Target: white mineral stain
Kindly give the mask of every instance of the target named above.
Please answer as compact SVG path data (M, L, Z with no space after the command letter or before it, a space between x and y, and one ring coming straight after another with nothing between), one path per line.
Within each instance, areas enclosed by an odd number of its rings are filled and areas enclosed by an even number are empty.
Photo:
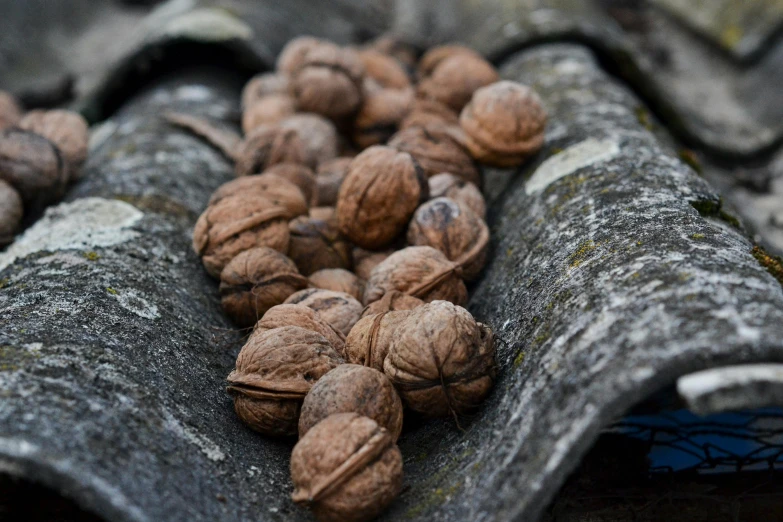
M253 32L251 28L238 18L223 10L216 8L200 8L175 17L166 24L162 31L163 35L170 37L190 37L200 40L219 41L235 39L247 40L252 36Z
M150 319L155 319L160 317L157 306L151 303L140 293L131 289L125 290L119 289L115 289L113 296L117 299L120 305L123 308L143 318Z
M44 216L13 243L6 252L0 255L0 271L16 260L40 251L83 250L120 244L138 237L138 233L129 229L143 217L143 213L128 203L100 198L85 198L69 203L64 203L47 210Z
M677 389L679 396L689 404L693 404L701 397L734 389L740 394L742 389L758 383L775 383L779 386L783 381L783 364L765 363L763 364L752 364L722 367L705 370L680 377L677 382Z
M544 189L552 183L582 168L601 162L607 161L617 156L620 151L619 144L613 140L598 140L590 138L570 147L558 154L548 159L541 164L526 184L525 188L526 194L531 195Z
M164 412L167 427L172 431L183 437L189 442L194 445L209 459L216 462L225 460L226 456L218 445L204 435L200 433L194 428L183 424L169 412Z

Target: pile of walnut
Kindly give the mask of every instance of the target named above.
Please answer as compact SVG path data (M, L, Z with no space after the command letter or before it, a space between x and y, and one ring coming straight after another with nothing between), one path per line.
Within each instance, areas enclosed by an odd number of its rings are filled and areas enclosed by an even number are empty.
M518 165L542 146L546 116L537 95L528 87L499 79L494 67L472 50L454 45L432 48L418 61L408 48L385 37L363 48L348 48L306 36L290 42L279 57L277 71L253 78L243 91L243 139L183 114L169 114L169 120L207 137L235 160L237 179L218 188L195 226L193 244L207 271L219 281L224 311L241 327L255 327L227 379L238 416L253 429L269 436L300 436L291 459L294 501L308 504L320 520L360 521L374 518L401 492L402 458L396 443L401 431L404 407L428 416L460 416L474 411L490 391L495 373L493 332L461 307L468 301L465 281L476 278L485 264L489 237L478 162L505 167Z
M88 124L79 114L65 110L33 110L25 114L16 100L8 93L0 91L0 248L10 243L20 228L25 212L39 212L47 205L61 198L68 183L78 178L88 150Z

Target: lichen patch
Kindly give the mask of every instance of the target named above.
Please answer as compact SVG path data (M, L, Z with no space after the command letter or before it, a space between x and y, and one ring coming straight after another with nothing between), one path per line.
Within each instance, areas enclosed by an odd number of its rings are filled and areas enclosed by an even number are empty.
M583 168L599 162L605 162L617 156L620 152L620 146L616 141L608 139L600 140L589 138L564 150L560 153L553 156L542 163L525 185L525 193L529 195L539 192L556 181Z

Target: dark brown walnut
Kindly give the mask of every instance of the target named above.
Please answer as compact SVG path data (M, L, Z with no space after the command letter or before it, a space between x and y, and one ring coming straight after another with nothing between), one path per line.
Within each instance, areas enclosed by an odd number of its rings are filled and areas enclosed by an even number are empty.
M324 336L308 329L292 326L285 326L251 336L238 355L235 369L228 377L228 392L233 396L236 413L249 427L263 434L273 436L295 436L298 431L298 422L302 401L315 382L330 370L342 364L343 360Z
M395 290L385 293L382 298L366 306L362 313L362 318L372 315L393 311L400 311L411 310L424 304L424 302L420 299Z
M351 245L340 232L335 218L327 220L316 219L308 216L302 216L293 220L289 224L290 243L288 254L305 276L325 268L351 268Z
M391 243L404 229L418 204L427 198L428 190L426 179L420 167L410 154L384 146L373 146L358 155L350 164L348 173L341 187L337 204L337 216L340 229L353 243L364 248L373 249L381 248Z
M304 400L299 421L299 437L301 438L315 425L333 414L342 413L355 413L372 419L379 425L389 431L394 441L398 439L402 428L403 410L401 401L391 382L381 371L355 364L343 364L324 375L311 389Z
M373 49L394 58L405 67L411 70L415 67L418 59L418 54L416 48L412 45L392 35L382 35L368 43L367 48Z
M380 514L400 493L403 479L402 456L390 433L371 419L354 413L338 413L328 417L313 427L294 447L291 458L291 475L295 490L292 495L293 502L307 505L320 522L368 522Z
M354 267L354 273L360 278L365 281L369 278L372 271L375 267L392 254L396 250L390 249L379 251L373 251L364 249L360 247L353 247L352 252Z
M316 172L317 196L316 201L318 206L335 206L337 202L338 194L351 162L354 158L341 156L320 164Z
M27 113L18 123L19 127L44 137L57 146L69 169L69 175L72 180L78 178L83 164L87 157L88 151L89 132L87 122L80 114L65 110L34 110Z
M496 375L494 336L488 327L476 321L467 310L446 301L435 301L411 311L398 327L384 363L384 371L394 384L406 405L413 410L429 416L439 417L452 415L456 418L473 412L490 392Z
M11 94L4 91L0 91L0 131L17 124L22 117L22 110L17 101Z
M250 193L265 197L273 204L288 209L290 216L299 216L307 214L309 209L306 199L300 188L286 179L270 173L265 173L260 175L244 176L222 184L212 195L208 204L212 205L225 197Z
M303 165L292 163L280 163L270 167L263 172L265 174L271 174L283 178L299 187L304 195L307 202L312 205L316 195L316 185L315 176L312 169Z
M390 311L364 317L358 321L347 336L343 355L349 363L361 365L383 371L383 365L388 353L390 345L398 327L410 311L402 311Z
M226 197L207 207L196 222L193 234L193 246L196 253L201 256L204 267L211 276L219 278L221 271L235 256L244 251L256 247L266 246L283 253L288 252L289 242L288 222L291 217L289 211L283 207L274 204L265 197L250 193L243 193Z
M278 73L286 74L290 74L301 68L307 55L311 50L323 45L333 45L332 43L318 38L307 36L301 36L291 40L284 46L277 59L276 66Z
M407 72L397 59L389 55L374 49L369 48L359 51L358 55L364 67L365 71L367 77L372 79L384 88L398 89L402 89L412 86Z
M23 203L21 198L17 191L6 181L0 180L0 248L12 242L16 233L20 228L23 215Z
M422 98L416 98L412 104L410 111L406 117L400 122L399 129L405 129L411 127L422 127L426 128L455 126L459 126L459 115L449 107L435 100Z
M232 259L221 272L220 294L223 310L235 324L241 327L252 327L270 308L283 303L291 294L308 287L308 280L300 274L295 265L289 258L277 251L267 247L257 247L242 252Z
M412 89L408 88L402 89L395 89L385 88L372 93L365 98L360 110L355 119L354 124L353 137L354 141L359 147L364 148L374 145L384 143L397 131L401 121L410 111L414 97Z
M442 172L449 172L468 182L481 186L481 175L473 159L464 147L455 137L453 132L446 127L421 127L413 126L400 131L391 138L388 145L400 151L409 153L419 164L427 177L433 176Z
M365 72L361 60L355 51L332 44L324 43L309 50L298 68L291 73L291 91L300 110L319 114L334 120L341 120L355 114L362 102L362 82Z
M527 158L539 151L544 142L544 134L547 118L546 112L537 93L527 86L512 81L501 81L478 90L460 115L460 125L466 137L465 144L473 157L482 163L499 167L511 167L519 165Z
M440 60L429 74L421 78L417 88L418 96L434 99L450 107L456 111L460 111L470 100L476 90L499 80L499 75L493 66L483 58L462 54L457 54Z
M295 163L315 169L319 163L334 158L337 153L337 133L333 123L315 114L296 114L272 125L262 125L254 129L237 147L235 171L238 176L259 173L274 165L282 163Z
M314 310L306 306L297 304L281 304L270 308L256 324L251 336L258 336L266 331L287 326L294 326L304 328L324 336L338 353L342 355L344 351L345 337L343 333L336 329L327 322Z
M270 95L287 94L289 90L289 79L287 75L279 73L265 73L254 76L245 86L242 91L241 104L244 112L251 107L258 101Z
M242 120L242 128L244 133L248 134L262 125L273 125L296 113L296 102L289 94L272 94L264 97L256 101L243 111Z
M483 219L486 219L486 203L480 189L472 183L463 180L449 173L441 173L434 176L430 177L428 181L429 185L430 198L447 197L464 205L471 209L474 213Z
M321 318L343 333L347 335L359 319L363 308L362 304L348 293L314 288L312 289L302 290L292 295L286 300L284 304L299 304L310 308L318 312Z
M319 220L332 220L336 219L336 211L335 207L327 206L311 207L309 211L309 216L314 219Z
M22 198L29 212L60 197L63 193L68 180L68 170L58 148L49 140L37 134L16 128L10 128L0 132L0 179L12 185Z
M481 55L472 49L458 44L447 44L430 48L422 56L418 63L418 67L417 72L420 78L430 76L437 66L446 59L456 56L460 56L468 58L482 58Z
M462 279L460 266L451 261L440 251L428 246L411 246L395 252L374 268L366 284L364 299L364 303L368 305L380 299L388 292L395 290L417 297L426 302L437 300L446 300L462 306L467 300L467 290Z
M477 277L486 262L489 239L489 230L485 222L468 207L448 198L441 197L433 199L421 205L416 211L409 225L407 236L408 244L418 246L431 246L444 253L448 259L461 266L463 279L471 280Z
M364 282L353 273L345 269L339 268L325 268L312 273L309 277L310 286L316 288L346 293L350 295L359 301L363 300Z

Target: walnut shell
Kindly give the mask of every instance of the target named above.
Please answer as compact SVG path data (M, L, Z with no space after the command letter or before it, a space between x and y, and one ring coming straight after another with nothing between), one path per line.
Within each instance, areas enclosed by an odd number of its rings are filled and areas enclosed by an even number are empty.
M317 311L322 318L346 336L359 319L363 308L362 304L350 295L346 293L320 289L300 290L286 299L285 304L299 304Z
M335 207L327 206L311 207L308 215L312 218L318 220L327 220L325 221L336 219L336 211Z
M386 88L369 95L365 98L360 110L355 119L354 124L353 139L356 144L362 148L384 143L396 132L401 121L410 111L414 97L412 89L390 89Z
M295 219L289 223L290 244L288 254L302 273L307 276L319 270L326 268L351 268L351 246L338 228L336 219L322 220L302 216Z
M289 95L286 93L282 94L274 94L268 95L256 101L242 112L242 129L245 134L249 134L255 129L262 125L269 124L273 125L296 113L296 101Z
M221 272L220 294L222 307L226 314L240 327L252 327L271 308L282 303L292 294L307 287L309 280L300 274L295 265L289 258L277 251L267 247L258 247L241 252L229 262Z
M459 111L470 101L473 94L476 90L499 80L499 75L493 66L483 58L462 54L457 54L445 58L438 63L427 76L421 78L417 88L418 96L434 99L450 107L455 111Z
M57 146L47 139L37 134L16 128L10 128L0 132L0 178L14 187L21 197L28 211L32 211L60 197L63 193L68 180L68 170Z
M0 179L0 248L12 242L17 231L19 230L23 216L23 203L21 197L15 189L8 183Z
M308 204L312 204L315 199L317 190L315 176L312 169L303 165L292 163L279 163L268 168L262 173L271 174L283 178L297 186L303 193Z
M382 298L366 306L362 313L362 318L372 315L393 311L399 311L412 310L426 303L420 299L395 290L385 293Z
M315 332L300 327L286 326L251 336L238 355L235 370L228 375L228 391L234 398L235 410L240 419L253 429L266 435L277 436L297 435L300 410L303 399L317 380L344 361L325 337Z
M339 120L352 115L359 109L362 101L362 80L364 76L364 66L355 51L332 44L321 44L309 50L298 68L291 73L291 92L295 99L300 110L319 114L334 120Z
M213 193L209 201L209 205L213 205L225 197L248 193L256 194L267 198L273 205L285 208L291 216L300 216L308 213L309 209L304 195L299 187L285 179L274 174L265 173L260 175L243 176L223 184Z
M34 110L27 113L18 124L20 128L40 135L52 142L59 150L68 166L69 176L73 179L78 178L81 168L87 157L88 151L89 131L87 122L80 114L66 110Z
M243 193L226 197L207 207L196 222L193 234L193 246L196 253L200 256L207 272L217 279L224 267L239 253L254 247L266 246L281 252L287 252L289 244L288 222L291 217L289 211L282 207L275 205L265 197L250 193Z
M420 127L429 128L434 127L455 126L459 126L459 114L447 106L435 100L430 99L416 98L412 104L409 113L402 120L399 125L399 129L405 129L411 127Z
M271 307L256 324L251 336L257 336L266 331L287 326L297 326L321 334L326 338L337 353L343 354L345 343L345 335L327 322L314 310L306 306L297 304L281 304Z
M418 246L431 246L444 253L448 259L458 264L462 269L462 275L467 281L476 278L486 262L489 239L489 230L485 222L468 207L448 198L441 197L433 199L421 205L416 211L409 225L407 236L408 244Z
M255 76L249 80L242 91L241 104L243 111L246 111L257 102L265 97L272 95L287 94L289 90L289 79L287 75L279 73L264 73Z
M395 249L389 249L382 251L374 251L366 250L360 247L353 247L352 254L354 265L354 273L363 280L368 280L373 269L384 260L396 251Z
M396 333L398 327L410 311L391 311L363 317L356 324L347 335L343 355L349 363L361 365L383 371L383 365L388 353L391 342Z
M481 55L472 49L458 44L448 44L432 47L424 53L419 61L417 71L420 78L430 76L437 66L446 59L456 56L461 56L469 58L482 58Z
M310 51L322 45L333 45L332 43L318 38L307 36L301 36L293 39L288 42L281 51L277 59L276 68L279 73L290 74L301 68L305 58Z
M13 126L17 124L22 117L23 112L16 99L11 94L4 91L0 91L0 131Z
M442 172L449 172L468 182L481 186L481 175L470 154L447 128L429 127L410 127L396 133L387 144L414 157L428 178Z
M465 144L473 157L482 163L499 167L511 167L519 165L528 157L540 150L544 142L544 134L547 116L537 93L525 85L509 81L501 81L477 90L469 104L464 108L460 116L460 124L466 137Z
M316 200L318 206L335 206L336 204L340 188L348 171L348 169L353 158L341 156L320 164L316 172L317 195Z
M423 173L411 155L386 146L374 146L365 150L352 161L339 193L337 205L337 217L341 231L354 243L362 247L371 249L380 248L390 243L402 232L419 203L427 198L428 187Z
M327 373L313 386L303 402L299 422L299 437L302 438L312 427L332 414L341 413L355 413L372 419L391 434L394 441L398 439L402 428L403 416L402 403L392 384L382 371L355 364L343 364Z
M468 311L445 301L434 301L409 312L405 319L397 328L384 363L384 371L394 384L406 405L413 410L431 416L458 416L472 413L488 394L492 387L496 373L494 337L490 329L481 323L477 323Z
M338 413L329 416L309 430L294 447L291 457L291 475L295 490L291 496L295 503L307 503L319 522L366 522L375 518L400 494L403 479L402 456L390 433L371 419L354 413Z
M427 302L435 300L446 300L459 305L465 304L467 300L467 290L462 280L460 267L455 263L447 259L443 253L429 246L411 246L395 252L374 268L366 284L364 299L364 304L370 304L380 299L388 292L395 290L417 297Z
M281 163L294 163L303 165L313 169L321 162L335 157L337 153L337 131L332 123L316 114L295 114L273 125L262 125L254 129L237 147L235 170L238 177L261 172L273 165Z
M486 203L480 189L472 183L463 180L449 173L440 173L428 179L430 198L447 197L468 207L482 219L486 219Z
M411 70L416 66L418 53L414 46L393 35L384 34L368 43L367 47L378 51L394 58L405 67Z
M346 293L350 295L359 301L363 300L364 282L353 273L347 270L340 268L327 268L316 271L309 276L309 282L312 287Z
M364 67L367 77L372 79L382 87L394 89L402 89L410 87L411 83L407 72L397 59L389 55L371 48L359 51L358 55Z

